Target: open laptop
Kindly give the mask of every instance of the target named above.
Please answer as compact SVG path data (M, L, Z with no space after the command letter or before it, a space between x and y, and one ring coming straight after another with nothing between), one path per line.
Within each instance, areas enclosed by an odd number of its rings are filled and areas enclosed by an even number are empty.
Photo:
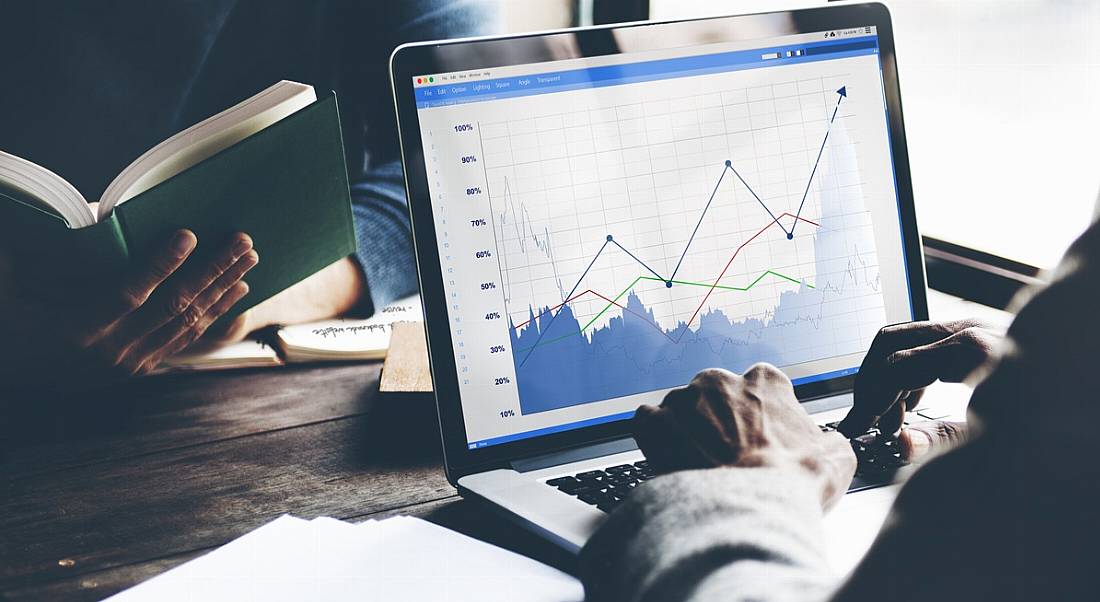
M860 4L669 23L643 23L515 36L403 45L394 52L391 67L433 376L448 478L464 496L480 499L569 550L579 550L603 518L652 474L629 433L629 421L639 404L658 404L669 389L685 385L700 368L721 367L738 372L764 360L789 374L806 409L823 425L844 416L856 370L878 329L886 324L927 318L924 269L912 198L889 13L880 4ZM886 481L862 473L853 490Z

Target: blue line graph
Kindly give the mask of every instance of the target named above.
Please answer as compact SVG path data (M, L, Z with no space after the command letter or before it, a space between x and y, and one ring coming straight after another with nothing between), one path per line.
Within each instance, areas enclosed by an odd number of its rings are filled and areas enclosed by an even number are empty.
M726 173L726 169L723 169L721 174L705 206L698 219L691 235L688 240L684 250L679 259L670 277L666 282L666 286L671 287L671 281L674 280L687 253L688 249L691 245L717 193ZM731 161L727 160L725 164L727 169L732 169L731 165ZM774 222L776 216L772 215Z
M793 238L793 233L798 221L797 217L801 215L802 210L809 192L810 187L819 165L826 144L828 140L832 124L834 122L842 101L847 95L846 87L843 86L836 91L839 96L836 107L835 107L816 159L801 200L796 216L796 220L792 224L791 230L788 234L788 239Z

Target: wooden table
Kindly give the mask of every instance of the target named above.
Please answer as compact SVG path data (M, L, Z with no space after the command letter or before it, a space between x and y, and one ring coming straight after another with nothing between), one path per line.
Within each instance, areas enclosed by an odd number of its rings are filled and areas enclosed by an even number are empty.
M287 512L306 519L325 515L353 521L399 514L418 516L571 571L574 558L491 514L488 508L459 498L443 474L437 421L431 396L378 394L379 363L330 367L304 367L152 377L93 392L76 395L41 394L6 400L0 424L0 598L7 600L89 600L107 597L225 543Z

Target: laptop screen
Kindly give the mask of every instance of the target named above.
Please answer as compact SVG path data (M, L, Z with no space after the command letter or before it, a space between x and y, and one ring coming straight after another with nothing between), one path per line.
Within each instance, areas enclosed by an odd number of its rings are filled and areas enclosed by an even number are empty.
M780 366L796 385L854 374L879 327L913 318L875 27L861 27L756 40L416 76L413 81L469 450L631 417L640 403L658 403L669 389L685 385L701 369L719 367L740 372L759 361Z

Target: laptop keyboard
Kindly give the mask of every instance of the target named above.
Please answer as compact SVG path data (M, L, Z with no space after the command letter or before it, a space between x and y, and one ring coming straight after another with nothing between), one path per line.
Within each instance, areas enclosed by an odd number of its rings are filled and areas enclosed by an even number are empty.
M848 492L887 485L893 482L898 470L909 463L902 456L899 440L893 436L885 436L876 428L872 428L866 433L851 439L850 443L857 458L857 468L852 482L849 486ZM825 432L835 431L839 421L819 426Z
M577 498L606 512L611 512L625 499L630 492L642 482L652 479L655 475L651 472L647 460L630 464L623 464L609 467L605 469L586 471L573 475L547 480L547 484Z
M655 477L646 460L630 464L622 464L599 470L593 470L547 480L546 484L608 513L617 508L638 485ZM895 437L883 437L876 428L850 441L857 458L857 470L848 491L857 491L890 484L900 468L909 463L902 458L899 442ZM837 421L819 427L826 432L836 431Z

